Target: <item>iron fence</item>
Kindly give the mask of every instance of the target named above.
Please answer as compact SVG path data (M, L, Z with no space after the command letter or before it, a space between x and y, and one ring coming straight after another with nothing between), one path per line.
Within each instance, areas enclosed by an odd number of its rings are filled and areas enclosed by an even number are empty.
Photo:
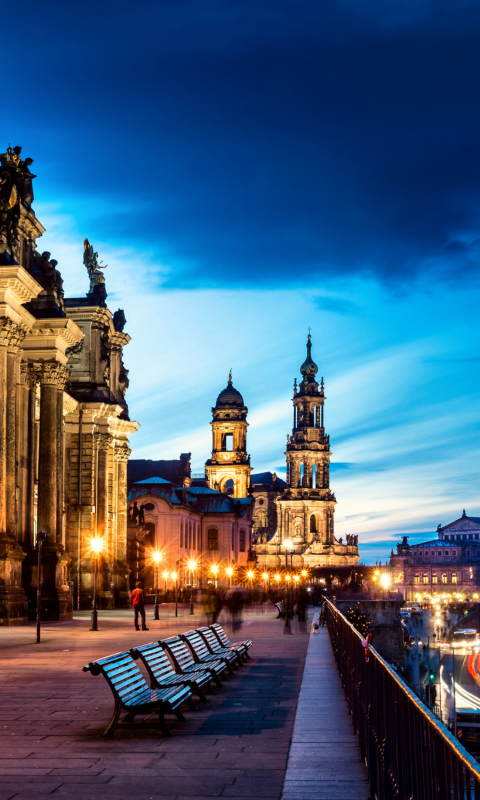
M354 724L355 731L359 736L362 757L368 768L372 800L480 800L480 772L479 765L400 677L372 647L369 651L369 662L366 661L363 638L330 601L326 601L328 609L327 625L336 661Z

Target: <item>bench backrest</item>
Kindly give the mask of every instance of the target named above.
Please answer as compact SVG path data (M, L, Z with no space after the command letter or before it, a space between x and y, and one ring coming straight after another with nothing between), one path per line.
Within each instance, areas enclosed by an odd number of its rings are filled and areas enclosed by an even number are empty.
M147 669L153 685L156 681L160 685L165 679L177 674L167 654L167 651L156 642L133 648L129 651L134 659L141 658Z
M150 690L137 664L129 653L118 653L93 662L83 668L83 671L89 671L94 675L103 674L110 686L113 693L121 702L125 702L133 695L144 689Z
M166 650L171 656L176 668L179 672L183 672L189 668L196 665L196 663L189 648L181 638L177 636L159 642L159 646Z
M223 646L226 647L230 647L231 643L226 635L225 631L220 624L216 623L211 626L211 627L215 632Z
M223 648L215 634L210 628L205 626L197 630L197 631L206 641L210 649L213 653L221 651Z
M197 631L192 630L181 636L182 639L187 642L194 655L194 658L201 662L211 656L211 654L205 642Z

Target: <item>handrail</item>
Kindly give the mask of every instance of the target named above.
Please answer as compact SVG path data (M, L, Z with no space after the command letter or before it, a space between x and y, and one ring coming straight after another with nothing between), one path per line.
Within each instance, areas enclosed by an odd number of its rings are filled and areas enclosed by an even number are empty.
M327 624L336 660L354 722L355 732L359 734L362 756L367 764L373 797L382 800L480 800L480 767L458 741L430 711L411 689L374 648L369 647L369 663L365 657L365 641L361 635L331 602L327 600Z

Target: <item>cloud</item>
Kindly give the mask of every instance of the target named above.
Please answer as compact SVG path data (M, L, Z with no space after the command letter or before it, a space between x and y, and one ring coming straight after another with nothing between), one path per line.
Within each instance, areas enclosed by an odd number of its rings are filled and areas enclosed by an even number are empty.
M324 311L341 314L355 314L359 312L358 306L354 303L346 298L329 296L324 296L316 298L315 303L316 306L319 310Z

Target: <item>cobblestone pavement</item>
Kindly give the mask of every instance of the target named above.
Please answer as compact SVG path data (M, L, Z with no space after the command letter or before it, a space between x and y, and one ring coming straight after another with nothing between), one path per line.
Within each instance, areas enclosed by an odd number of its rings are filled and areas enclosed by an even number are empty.
M72 622L44 625L41 644L34 644L35 628L0 629L2 657L0 720L0 800L30 800L51 794L76 800L148 800L156 798L264 797L280 798L309 637L294 621L293 636L283 636L283 622L275 619L273 609L266 607L265 613L250 612L236 638L247 636L253 640L252 659L199 707L199 712L186 711L187 723L166 718L175 736L165 740L157 730L153 721L118 728L114 740L99 738L113 711L112 695L104 679L82 672L83 665L97 658L201 625L201 617L190 617L183 608L177 620L164 611L160 622L152 622L149 608L149 632L134 632L130 611L99 612L99 633L90 632L88 615L80 612Z

